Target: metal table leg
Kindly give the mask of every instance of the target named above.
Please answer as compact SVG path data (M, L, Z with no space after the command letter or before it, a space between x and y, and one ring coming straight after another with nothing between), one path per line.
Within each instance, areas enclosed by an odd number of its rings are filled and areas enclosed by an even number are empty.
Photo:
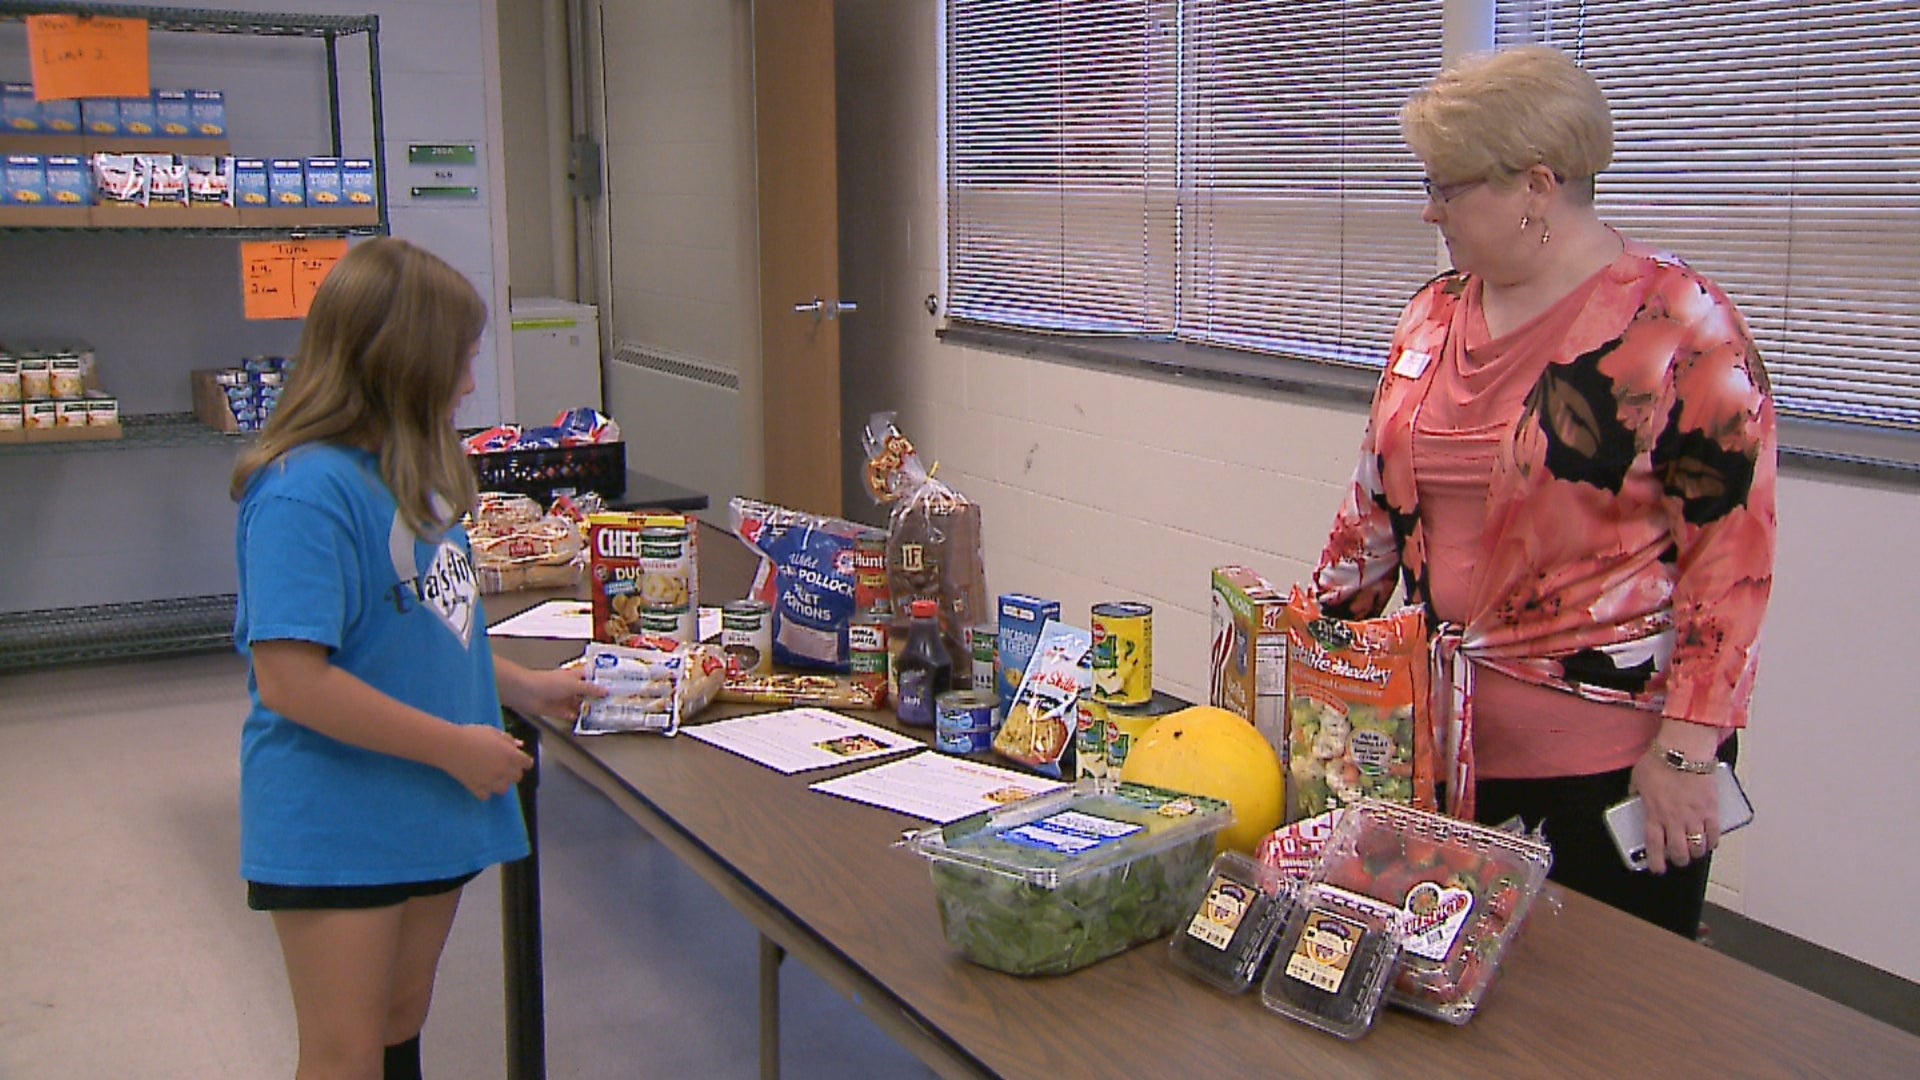
M545 1080L544 989L536 797L541 754L539 729L508 712L504 714L506 730L524 743L525 751L535 759L535 766L527 771L517 788L532 849L528 858L502 866L501 889L506 1024L507 1080Z
M759 966L760 1074L763 1080L778 1080L780 1072L780 1050L779 983L780 969L786 951L762 933L759 937Z

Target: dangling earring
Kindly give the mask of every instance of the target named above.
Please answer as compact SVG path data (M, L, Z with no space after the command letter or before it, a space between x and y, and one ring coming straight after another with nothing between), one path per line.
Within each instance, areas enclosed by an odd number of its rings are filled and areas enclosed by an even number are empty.
M1550 239L1550 227L1546 220L1542 218L1542 234L1540 240L1540 245L1546 245Z
M1519 224L1520 231L1525 232L1528 228L1531 222L1531 218L1527 215L1523 214Z

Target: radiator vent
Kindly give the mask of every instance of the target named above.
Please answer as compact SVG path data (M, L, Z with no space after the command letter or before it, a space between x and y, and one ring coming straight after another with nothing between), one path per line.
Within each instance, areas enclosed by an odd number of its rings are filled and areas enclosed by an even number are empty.
M617 342L613 358L616 363L698 382L726 390L737 391L741 388L739 373L704 361L672 354L660 349L623 341Z

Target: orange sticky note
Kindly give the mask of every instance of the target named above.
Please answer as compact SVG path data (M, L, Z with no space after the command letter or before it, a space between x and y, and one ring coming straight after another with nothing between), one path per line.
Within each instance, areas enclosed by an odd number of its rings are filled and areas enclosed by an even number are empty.
M32 80L37 101L94 98L147 97L151 93L147 20L70 15L38 15L25 18Z
M333 267L347 252L348 244L344 239L248 242L241 245L241 279L244 315L249 320L292 319L303 318L309 310L314 294Z

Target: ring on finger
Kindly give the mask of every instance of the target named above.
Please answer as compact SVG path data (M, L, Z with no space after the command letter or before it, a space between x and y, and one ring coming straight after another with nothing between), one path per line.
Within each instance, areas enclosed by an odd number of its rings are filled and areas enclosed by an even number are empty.
M1704 834L1700 833L1686 833L1685 838L1691 847L1704 847L1706 843L1706 838Z

